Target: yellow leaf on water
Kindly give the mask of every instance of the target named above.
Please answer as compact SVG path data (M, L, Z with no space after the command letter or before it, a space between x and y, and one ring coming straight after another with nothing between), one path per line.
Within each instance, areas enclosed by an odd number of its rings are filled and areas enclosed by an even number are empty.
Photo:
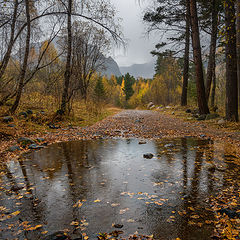
M194 215L190 216L191 218L198 219L199 217L199 215Z
M20 211L16 211L11 214L12 216L16 216L21 213L20 212Z
M130 223L134 223L136 221L133 219L128 219L127 222Z
M118 203L112 203L111 206L114 207L121 205Z
M93 202L98 203L96 202L101 202L101 200L97 199Z
M75 221L71 221L73 222L69 225L74 226L80 225L79 224L79 222Z
M35 228L36 229L40 228L44 225L36 225Z

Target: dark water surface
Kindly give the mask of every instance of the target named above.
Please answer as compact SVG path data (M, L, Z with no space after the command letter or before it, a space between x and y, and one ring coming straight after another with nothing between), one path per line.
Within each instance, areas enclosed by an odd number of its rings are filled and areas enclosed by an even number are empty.
M213 229L213 225L204 223L213 219L213 213L210 209L210 196L220 191L222 187L227 185L229 176L233 177L240 168L231 161L231 156L218 149L212 141L188 138L184 139L149 141L145 144L140 145L138 139L120 139L85 141L78 141L54 144L40 151L33 152L27 156L27 160L21 161L13 161L5 165L1 172L0 179L1 192L0 197L0 239L41 239L45 236L60 230L64 230L77 236L81 232L85 232L90 239L96 239L96 234L102 232L110 232L114 230L113 224L122 224L123 236L137 232L141 234L153 234L155 238L164 240L180 238L184 240L210 239ZM153 153L155 158L149 159L143 158L144 153ZM165 145L171 143L175 146Z

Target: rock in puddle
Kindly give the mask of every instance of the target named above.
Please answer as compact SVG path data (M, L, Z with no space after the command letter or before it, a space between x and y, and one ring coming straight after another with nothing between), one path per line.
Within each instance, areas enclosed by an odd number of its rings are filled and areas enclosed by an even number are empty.
M151 153L145 153L147 154L143 154L143 157L147 159L149 159L153 158L154 155Z
M142 140L140 140L139 143L140 145L148 143L146 141Z
M113 227L118 228L123 228L123 225L121 224L114 224Z
M42 238L42 240L81 240L83 239L82 234L76 234L78 235L74 234L73 236L70 236L64 232L60 231L55 233L54 233L45 237L46 238Z
M11 191L19 191L23 189L25 187L16 186L12 186L11 189Z
M171 143L169 144L164 145L165 148L171 148L175 147L175 145Z
M44 240L69 240L71 239L70 236L69 236L65 233L60 231L55 233L54 233L45 237L45 238L42 239Z

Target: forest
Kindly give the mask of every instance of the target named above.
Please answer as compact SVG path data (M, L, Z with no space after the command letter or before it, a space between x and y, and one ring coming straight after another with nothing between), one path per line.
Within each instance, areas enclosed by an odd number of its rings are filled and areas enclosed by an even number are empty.
M175 105L199 107L199 114L207 114L211 111L220 110L228 121L238 121L239 69L239 46L240 38L239 1L223 1L219 0L205 1L176 0L168 1L153 1L144 12L143 19L148 33L157 32L165 40L158 43L152 53L157 59L155 66L155 76L151 79L135 78L127 74L121 77L112 76L108 77L101 74L105 67L105 56L109 54L113 45L123 46L125 42L121 30L120 20L116 15L116 11L110 2L101 0L95 1L30 1L5 1L1 3L1 11L0 28L1 32L0 73L0 100L1 116L12 115L30 109L44 111L51 115L70 116L81 105L98 114L106 104L123 108L144 108L150 102L160 106Z

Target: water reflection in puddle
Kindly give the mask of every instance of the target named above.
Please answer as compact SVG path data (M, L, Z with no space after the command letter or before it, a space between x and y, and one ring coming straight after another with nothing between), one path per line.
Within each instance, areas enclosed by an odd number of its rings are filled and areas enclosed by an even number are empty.
M239 167L232 162L233 158L218 149L212 141L187 138L173 140L149 141L145 144L139 144L139 140L133 139L119 139L87 141L79 141L54 144L40 151L31 153L26 161L13 161L5 165L0 178L1 187L0 204L0 239L40 239L44 236L60 230L64 230L76 234L84 232L93 240L98 232L110 232L114 230L112 224L123 224L124 236L135 232L152 235L159 239L174 239L178 237L185 240L190 239L209 239L213 230L211 224L205 224L206 220L210 222L213 218L213 214L210 210L209 197L228 184L227 178L234 176ZM144 153L153 153L154 157L150 159L143 158Z

